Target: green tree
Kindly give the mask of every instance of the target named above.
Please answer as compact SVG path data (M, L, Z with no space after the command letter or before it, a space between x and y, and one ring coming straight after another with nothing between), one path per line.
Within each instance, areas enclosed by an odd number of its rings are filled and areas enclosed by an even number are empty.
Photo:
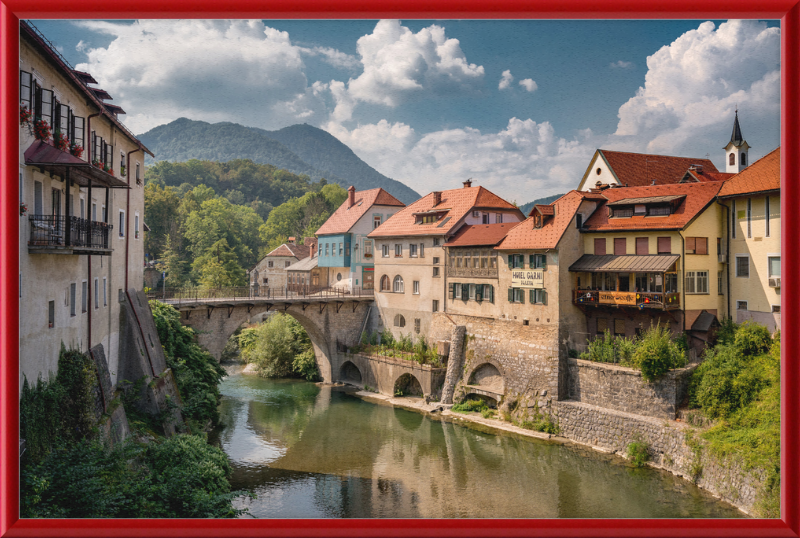
M239 336L239 343L243 357L248 363L252 363L257 366L259 374L264 377L287 377L300 376L309 379L315 379L319 376L310 340L306 332L296 320L290 316L283 314L277 313L270 316L267 320L256 327L242 330Z
M174 188L166 187L162 183L153 181L144 186L145 206L145 214L150 232L144 234L144 244L145 252L152 255L156 259L160 259L168 246L168 239L170 235L174 237L178 232L182 223L179 214L181 200Z
M228 245L227 240L223 238L208 247L204 253L194 261L192 268L195 279L204 288L215 288L231 286L243 286L247 284L246 272L239 263L235 252Z

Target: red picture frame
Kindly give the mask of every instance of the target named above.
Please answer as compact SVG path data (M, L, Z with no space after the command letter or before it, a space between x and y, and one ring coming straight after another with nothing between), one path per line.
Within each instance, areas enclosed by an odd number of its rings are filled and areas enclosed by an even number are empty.
M99 1L3 0L0 4L0 119L0 164L2 171L0 186L0 402L0 537L57 536L365 536L641 536L754 536L798 537L800 529L800 492L798 482L800 424L798 417L800 360L793 353L800 348L800 333L793 325L800 321L799 280L783 278L783 347L781 389L782 398L781 519L771 520L628 520L612 519L590 520L551 519L545 520L96 520L19 520L19 459L18 336L19 332L18 287L19 244L17 119L18 103L19 19L24 18L346 18L460 18L516 18L573 19L606 18L645 19L666 18L713 19L742 18L781 19L781 124L782 218L784 229L795 233L782 233L782 261L787 275L798 274L800 233L799 189L800 173L800 4L797 0L770 0L762 1L678 0L670 2L619 0L571 0L567 2L506 0L490 2L471 0L405 0L401 3L349 0L274 0L267 4L261 0L234 0L222 3L205 0L145 0L135 3L111 4Z

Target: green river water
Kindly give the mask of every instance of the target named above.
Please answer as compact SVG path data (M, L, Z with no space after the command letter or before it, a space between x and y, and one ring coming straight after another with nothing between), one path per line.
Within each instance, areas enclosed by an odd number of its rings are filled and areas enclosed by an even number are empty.
M242 496L235 504L250 508L248 517L267 518L739 518L745 515L688 482L660 470L632 468L624 459L570 444L562 444L505 434L489 434L405 410L365 402L342 389L294 380L269 380L250 375L232 374L221 383L223 427L212 433L211 440L227 453L234 470L231 480L232 489L256 492L257 500Z

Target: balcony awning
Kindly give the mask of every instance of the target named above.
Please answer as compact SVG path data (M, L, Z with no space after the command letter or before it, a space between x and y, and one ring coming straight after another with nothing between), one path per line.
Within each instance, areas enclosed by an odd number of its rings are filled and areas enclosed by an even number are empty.
M120 179L66 152L60 150L38 139L24 152L25 165L34 166L65 179L67 169L71 169L70 178L74 183L84 187L88 186L90 179L93 187L110 188L129 188L128 184Z
M611 255L592 255L586 254L570 266L569 271L574 272L663 272L668 271L676 261L680 259L680 255L623 255L619 256Z

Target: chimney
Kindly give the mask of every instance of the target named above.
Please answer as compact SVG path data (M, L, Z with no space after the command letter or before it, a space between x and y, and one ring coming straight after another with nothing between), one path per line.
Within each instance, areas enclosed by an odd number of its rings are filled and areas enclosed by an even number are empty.
M351 185L348 189L348 208L352 207L355 203L355 187Z
M595 184L595 188L597 189L601 189L601 187L603 184L599 179Z
M469 178L469 179L463 182L464 189L465 188L470 188L472 184L471 178Z
M317 237L305 237L304 240L304 245L310 248L310 257L314 257L316 253L317 245Z
M290 244L295 244L296 240L296 237L292 236L289 236L287 242Z
M441 191L434 191L433 194L433 205L434 207L441 203Z

